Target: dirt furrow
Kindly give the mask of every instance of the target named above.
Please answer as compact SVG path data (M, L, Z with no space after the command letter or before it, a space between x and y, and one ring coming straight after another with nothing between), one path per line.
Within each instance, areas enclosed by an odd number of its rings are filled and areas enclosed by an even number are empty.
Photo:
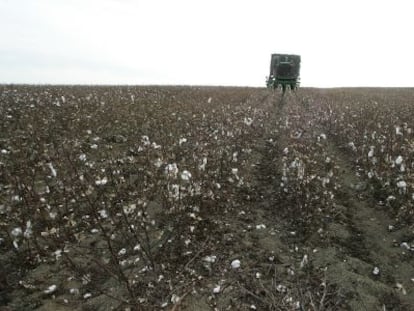
M400 246L406 229L392 230L393 221L384 210L380 209L371 198L365 182L358 177L344 155L332 143L329 150L335 155L340 174L340 185L342 190L337 203L345 208L345 219L343 223L335 222L329 225L325 233L328 243L314 255L314 265L319 266L327 266L327 279L339 285L344 294L349 298L349 304L352 310L414 310L413 282L414 272L414 263L412 253Z

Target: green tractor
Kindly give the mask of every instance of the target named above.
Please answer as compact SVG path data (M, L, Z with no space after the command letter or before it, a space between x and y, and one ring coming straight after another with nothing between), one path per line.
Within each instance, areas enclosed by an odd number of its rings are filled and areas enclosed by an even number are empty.
M285 54L272 54L271 57L270 74L266 82L268 88L276 89L281 88L284 95L286 91L289 87L291 90L295 90L298 88L300 79L300 65L301 59L299 55Z

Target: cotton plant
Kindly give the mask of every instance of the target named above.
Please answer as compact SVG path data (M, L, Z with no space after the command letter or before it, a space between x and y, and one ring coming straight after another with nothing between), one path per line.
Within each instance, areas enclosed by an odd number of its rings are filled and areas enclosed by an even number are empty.
M336 122L330 124L338 139L353 142L349 146L354 152L354 160L359 170L371 182L378 193L382 192L386 195L396 196L399 203L393 207L398 214L408 212L413 208L409 199L414 179L411 172L412 161L409 155L413 149L411 141L413 132L409 125L410 114L406 112L413 111L408 104L402 101L390 103L385 98L374 102L368 102L364 99L364 105L359 105L355 103L347 103L346 109L340 101L329 107L336 117ZM370 119L364 119L363 115L370 115ZM361 113L353 113L357 109ZM372 111L377 112L372 115Z

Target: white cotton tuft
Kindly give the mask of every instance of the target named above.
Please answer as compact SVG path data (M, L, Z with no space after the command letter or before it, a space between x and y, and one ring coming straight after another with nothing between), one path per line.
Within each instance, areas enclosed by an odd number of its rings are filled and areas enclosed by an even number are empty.
M158 168L160 168L162 166L163 162L160 158L158 158L154 161L154 165Z
M171 298L171 302L174 304L176 304L180 301L180 297L178 295L174 294L173 294Z
M184 170L181 174L181 179L185 181L189 181L191 179L191 175L192 176L190 172L186 170Z
M241 264L240 260L236 259L237 260L233 260L231 264L232 269L236 269L240 268Z
M400 188L406 188L407 186L406 182L402 180L397 182L397 187Z
M26 228L23 235L24 235L25 238L29 238L31 237L33 233L31 221L29 219L26 223Z
M86 299L87 299L93 296L92 295L91 293L87 293L85 294L84 294L83 298Z
M308 263L308 256L306 253L303 257L302 262L301 260L300 267L301 269L305 267Z
M245 117L244 119L244 123L249 126L253 123L253 119L249 117Z
M205 256L202 260L209 263L214 263L216 261L217 257L218 256L212 255L210 256Z
M17 237L21 235L22 235L23 232L21 228L19 227L14 228L11 232L11 235L15 236L13 237Z
M202 164L199 165L199 169L200 171L204 171L206 167L207 161L207 157L204 157L202 161Z
M395 163L397 165L401 165L403 161L403 159L401 155L400 155L396 158Z
M52 163L49 163L47 164L49 168L51 171L52 176L55 177L57 176L57 172L56 172L55 168L54 168Z
M371 158L374 156L374 146L372 146L371 145L370 150L368 153L368 157Z
M165 173L170 177L176 178L179 170L178 171L178 167L176 163L171 163L173 164L168 164L165 168Z
M108 181L107 177L105 177L101 179L97 179L95 182L95 183L97 186L101 186L106 185Z
M50 294L56 291L57 289L57 285L54 285L54 284L50 286L45 290L44 291L45 294Z
M100 210L98 212L101 218L108 218L108 214L106 210L104 209Z

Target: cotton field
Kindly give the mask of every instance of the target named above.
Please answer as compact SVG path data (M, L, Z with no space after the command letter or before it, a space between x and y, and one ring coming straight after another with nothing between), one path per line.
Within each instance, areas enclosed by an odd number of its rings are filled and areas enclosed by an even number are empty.
M414 310L414 91L410 89L301 89L285 96L260 88L202 87L18 86L0 85L0 305L15 310L359 310Z

